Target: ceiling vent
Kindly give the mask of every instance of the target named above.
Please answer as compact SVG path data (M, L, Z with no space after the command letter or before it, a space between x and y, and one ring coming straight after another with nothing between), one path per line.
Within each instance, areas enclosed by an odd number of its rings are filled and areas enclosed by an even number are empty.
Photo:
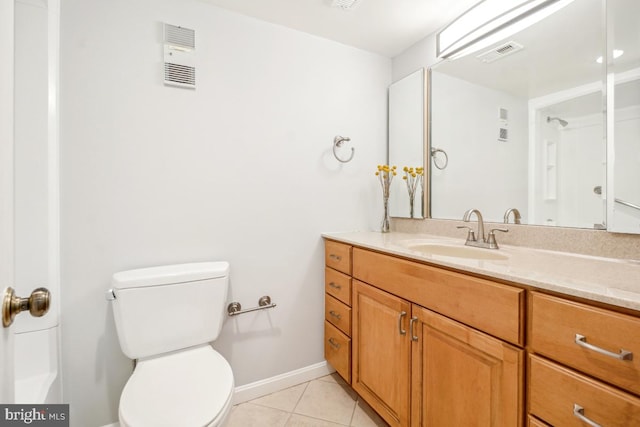
M164 23L164 84L166 85L189 88L195 88L195 30L172 25Z
M524 49L524 46L514 41L510 41L478 55L475 57L484 63L490 63L510 55Z
M349 10L354 9L359 2L361 0L332 0L331 2L331 6L334 7L340 8L344 10Z

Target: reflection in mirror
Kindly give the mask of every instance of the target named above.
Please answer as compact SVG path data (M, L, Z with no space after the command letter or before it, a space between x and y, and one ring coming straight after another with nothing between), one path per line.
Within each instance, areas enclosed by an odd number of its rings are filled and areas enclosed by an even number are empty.
M582 0L573 2L538 23L492 45L459 59L440 62L430 69L430 146L445 149L450 161L445 170L431 168L431 210L433 218L460 219L467 208L479 209L487 221L502 222L508 209L517 208L524 224L552 225L602 229L605 223L605 152L603 102L603 66L595 61L604 51L603 9L601 0ZM603 189L601 196L593 192L596 187Z
M398 166L398 178L390 193L389 203L390 215L395 217L414 218L424 218L424 203L425 195L424 176L415 172L420 168L424 168L424 155L426 143L425 121L426 105L426 95L425 72L423 68L390 85L388 93L389 101L389 119L388 164ZM404 167L413 169L413 174L409 174L408 179L402 179L406 175Z
M640 3L636 0L607 0L607 17L610 30L607 49L609 56L607 60L608 76L608 110L614 112L613 117L608 117L608 126L607 137L610 142L608 149L609 155L608 194L607 201L608 229L615 232L640 233L640 27L638 27L638 16L640 16Z

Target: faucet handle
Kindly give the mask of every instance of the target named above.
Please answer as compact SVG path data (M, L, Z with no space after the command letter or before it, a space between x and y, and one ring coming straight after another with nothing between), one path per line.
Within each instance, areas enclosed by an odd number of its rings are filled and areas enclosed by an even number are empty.
M465 226L457 226L458 229L467 229L468 231L467 238L467 242L472 241L474 242L477 241L475 234L475 233L471 227Z
M489 249L498 249L499 247L495 238L495 231L506 232L510 231L509 230L504 228L493 228L495 229L491 229L487 237L487 242Z

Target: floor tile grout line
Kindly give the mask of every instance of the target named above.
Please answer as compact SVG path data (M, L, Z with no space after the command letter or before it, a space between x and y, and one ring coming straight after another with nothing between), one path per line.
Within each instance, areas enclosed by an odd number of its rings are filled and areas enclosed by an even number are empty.
M306 384L304 389L298 398L291 412L292 413L296 413L295 411L307 390L311 381L308 381Z
M298 413L291 413L291 415L296 415L307 418L315 420L322 421L326 423L329 423L346 427L349 427L349 424L342 424L342 423L326 419Z

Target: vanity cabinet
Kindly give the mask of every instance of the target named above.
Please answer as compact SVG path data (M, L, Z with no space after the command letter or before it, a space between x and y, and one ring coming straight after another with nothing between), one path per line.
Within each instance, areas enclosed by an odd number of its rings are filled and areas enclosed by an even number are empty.
M531 292L530 311L529 399L529 413L552 425L588 425L619 426L640 426L640 368L640 318L536 292Z
M353 251L352 386L391 426L456 426L460 425L521 426L523 422L523 394L524 350L495 337L477 330L471 326L484 325L494 333L507 337L517 343L522 339L522 308L524 291L499 284L365 250L354 247Z
M338 373L347 383L351 384L351 280L351 246L331 241L325 241L325 318L324 333L325 337L324 348L325 359L335 368Z
M558 427L611 426L640 427L640 316L635 312L595 303L579 302L575 298L551 295L525 286L506 284L371 250L326 240L325 351L327 360L390 426L499 426Z

